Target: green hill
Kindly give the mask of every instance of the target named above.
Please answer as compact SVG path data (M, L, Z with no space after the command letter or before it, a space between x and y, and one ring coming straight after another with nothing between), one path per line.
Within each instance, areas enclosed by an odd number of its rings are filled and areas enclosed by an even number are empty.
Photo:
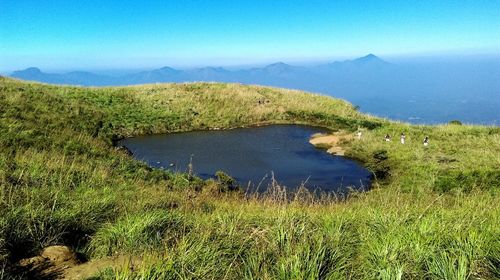
M266 87L213 83L161 84L126 87L92 88L57 86L23 82L0 77L0 279L24 273L26 278L32 275L16 266L20 259L37 255L43 247L56 244L68 245L92 262L111 256L131 256L142 260L141 265L115 267L96 274L95 278L142 279L420 279L494 279L500 277L500 127L461 125L417 126L372 117L358 112L351 104L338 99L296 91ZM174 174L150 168L112 145L117 139L135 135L204 129L222 129L272 123L295 123L317 125L347 132L363 129L363 140L343 143L347 156L360 160L377 176L372 191L354 194L346 201L302 195L288 201L276 193L246 198L240 192L227 192L223 182L193 178L187 174ZM381 140L385 134L398 135L405 131L408 141L419 145L389 145ZM425 147L419 143L426 135L431 138L431 146Z

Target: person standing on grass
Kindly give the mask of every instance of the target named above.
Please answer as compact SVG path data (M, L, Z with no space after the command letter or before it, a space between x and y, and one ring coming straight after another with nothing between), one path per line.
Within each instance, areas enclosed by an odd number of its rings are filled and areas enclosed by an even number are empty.
M401 137L400 138L401 144L405 144L405 139L406 137L404 133L401 133Z
M425 146L428 146L429 144L429 137L427 136L426 135L423 141L423 145Z
M360 139L361 139L362 133L359 129L357 133L357 138Z
M391 138L389 134L386 134L385 139L384 137L385 141L389 142L390 140L391 142Z

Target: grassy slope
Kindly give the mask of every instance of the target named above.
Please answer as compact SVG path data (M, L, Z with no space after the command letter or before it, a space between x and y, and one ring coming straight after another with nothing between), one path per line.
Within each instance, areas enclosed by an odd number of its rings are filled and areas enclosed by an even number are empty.
M461 279L472 277L499 278L500 250L500 212L498 192L500 177L500 128L465 126L414 126L377 119L359 113L350 105L340 100L293 91L262 87L204 83L95 89L32 84L0 77L0 263L0 278L11 273L11 262L21 257L31 256L44 246L59 243L69 244L92 259L115 254L148 254L148 261L139 271L121 270L116 274L102 273L102 278L163 275L168 278L289 279L339 278L394 279L402 278ZM304 123L348 130L366 127L363 140L345 144L349 155L360 159L379 176L374 191L356 195L347 201L309 201L306 196L287 203L276 195L246 200L240 194L223 192L224 186L217 182L205 182L180 174L170 174L151 169L112 147L112 139L139 134L214 128L228 128L259 123ZM402 131L406 131L408 146L380 141L385 134L397 135ZM419 143L425 134L430 136L431 145L426 149Z

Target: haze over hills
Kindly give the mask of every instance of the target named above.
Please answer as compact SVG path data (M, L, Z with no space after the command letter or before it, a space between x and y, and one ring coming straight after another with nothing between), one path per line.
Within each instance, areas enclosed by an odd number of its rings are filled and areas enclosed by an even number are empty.
M363 68L370 68L373 70L387 63L371 54L364 57L353 60L332 63L309 68L298 66L294 66L281 62L274 63L263 67L257 68L244 69L233 71L228 70L222 67L206 67L183 70L176 69L166 66L161 68L148 71L143 71L131 74L116 76L98 74L82 71L77 71L65 73L46 73L35 67L31 67L23 70L13 72L10 76L16 78L55 84L62 84L88 86L112 86L140 84L162 82L218 81L227 82L258 83L268 83L272 85L278 85L282 82L288 82L299 79L306 83L310 79L319 74L328 75L330 71L359 70Z
M308 67L290 65L283 62L278 62L262 67L234 70L230 70L220 67L206 67L183 70L168 67L117 76L105 75L81 71L62 73L46 73L34 67L12 73L11 77L48 83L89 86L111 86L166 82L188 82L197 81L236 82L246 84L256 84L312 91L345 99L359 106L362 111L385 117L418 123L442 123L455 119L469 123L492 124L498 125L500 121L500 114L496 108L500 107L500 68L500 59L488 59L468 61L437 61L413 63L390 63L372 54L352 60L339 61Z

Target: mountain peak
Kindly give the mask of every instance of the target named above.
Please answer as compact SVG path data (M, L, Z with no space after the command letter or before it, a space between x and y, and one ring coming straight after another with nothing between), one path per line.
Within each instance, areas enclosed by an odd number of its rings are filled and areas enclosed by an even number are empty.
M275 68L290 67L290 65L283 62L277 62L275 63L270 64L266 66L264 67L266 68Z
M266 66L263 68L262 69L269 71L286 71L291 69L294 68L294 67L290 65L283 62L275 62L277 63L270 64Z
M375 62L386 62L384 61L375 55L370 53L370 54L367 55L353 60L353 61L358 63Z
M166 66L163 67L155 70L151 71L155 73L168 74L176 74L180 72L179 70Z
M176 71L177 70L168 66L165 66L160 68L157 70L168 71L172 71L172 70Z
M30 67L25 69L12 72L10 76L16 78L24 79L29 80L36 80L36 78L41 76L45 74L38 68L34 67Z
M30 67L23 70L17 71L14 71L20 73L20 72L24 73L35 74L43 73L42 72L39 68L35 67Z

